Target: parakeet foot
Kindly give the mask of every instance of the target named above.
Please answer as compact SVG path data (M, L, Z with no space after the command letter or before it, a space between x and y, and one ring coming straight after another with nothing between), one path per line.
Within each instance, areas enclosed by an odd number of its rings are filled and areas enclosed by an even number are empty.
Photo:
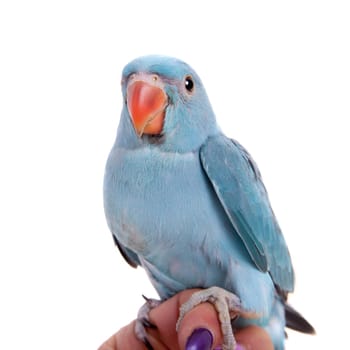
M147 332L146 328L158 328L150 321L149 316L149 312L154 308L161 304L161 301L159 300L147 298L144 295L143 297L146 301L144 305L139 309L137 317L135 324L135 331L136 337L144 343L148 350L153 350L153 348L149 341L147 337Z
M221 326L221 329L223 337L223 341L222 350L232 350L236 349L236 344L231 325L231 320L241 315L249 318L256 317L255 313L250 313L242 309L240 299L234 294L218 287L212 287L194 293L188 301L181 305L178 320L175 328L178 330L182 320L186 314L196 306L202 303L207 302L211 303L216 309Z

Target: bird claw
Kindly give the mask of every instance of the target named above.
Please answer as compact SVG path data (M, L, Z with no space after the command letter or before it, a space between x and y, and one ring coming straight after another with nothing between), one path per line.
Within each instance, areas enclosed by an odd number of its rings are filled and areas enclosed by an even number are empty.
M185 315L196 306L202 303L207 302L211 303L216 309L221 326L221 329L223 337L223 341L222 350L232 350L236 349L236 341L234 337L231 324L231 320L241 316L252 318L257 316L253 313L248 312L242 309L240 299L234 294L218 287L212 287L194 293L187 302L181 305L179 313L179 317L176 326L176 330L178 331L181 323Z
M135 334L138 339L143 342L148 350L154 350L148 339L147 334L147 328L157 329L157 326L150 321L149 316L149 312L154 308L161 304L160 300L153 299L143 296L146 302L139 310L135 324Z

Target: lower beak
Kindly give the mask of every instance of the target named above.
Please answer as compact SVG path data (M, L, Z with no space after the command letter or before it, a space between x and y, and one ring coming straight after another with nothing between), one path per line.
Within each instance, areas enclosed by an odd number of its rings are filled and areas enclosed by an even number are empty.
M127 89L127 104L130 116L137 134L141 137L143 134L158 135L162 132L165 115L165 109L167 105L167 97L164 91L160 87L153 85L148 82L140 80L137 80L129 85Z

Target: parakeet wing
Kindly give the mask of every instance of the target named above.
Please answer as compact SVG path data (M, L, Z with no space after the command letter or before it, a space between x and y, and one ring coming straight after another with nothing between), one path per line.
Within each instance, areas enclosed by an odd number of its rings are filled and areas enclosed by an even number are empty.
M121 254L124 258L131 266L135 268L139 265L141 265L139 259L135 253L129 249L123 246L117 239L113 233L113 238L115 243L119 250Z
M234 228L240 236L257 268L264 272L269 272L275 284L284 291L292 291L294 286L294 275L289 253L281 231L270 205L267 193L257 166L247 151L237 142L222 135L214 137L210 137L201 148L200 155L202 165Z

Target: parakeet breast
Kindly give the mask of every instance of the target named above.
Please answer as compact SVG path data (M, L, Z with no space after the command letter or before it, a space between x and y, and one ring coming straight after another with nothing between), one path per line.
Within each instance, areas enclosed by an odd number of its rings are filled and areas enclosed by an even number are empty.
M121 244L136 253L141 263L149 275L152 282L162 298L166 298L183 289L194 287L222 286L230 290L239 289L238 282L244 287L250 283L242 283L242 279L254 279L258 284L260 278L263 284L269 279L268 275L260 273L252 263L241 240L235 232L201 166L198 152L177 154L162 152L151 147L129 150L116 147L112 150L107 164L105 180L105 207L108 223L113 233Z
M154 252L154 242L161 244L163 249L171 250L172 245L182 240L188 244L193 242L198 246L198 237L203 239L211 235L215 225L223 226L227 230L230 226L224 215L220 220L214 220L221 212L220 205L215 205L212 190L201 168L198 153L174 154L164 153L154 150L150 147L136 150L115 149L111 154L107 167L105 184L108 188L105 192L106 209L112 231L118 234L118 239L124 245L144 257L151 258Z

